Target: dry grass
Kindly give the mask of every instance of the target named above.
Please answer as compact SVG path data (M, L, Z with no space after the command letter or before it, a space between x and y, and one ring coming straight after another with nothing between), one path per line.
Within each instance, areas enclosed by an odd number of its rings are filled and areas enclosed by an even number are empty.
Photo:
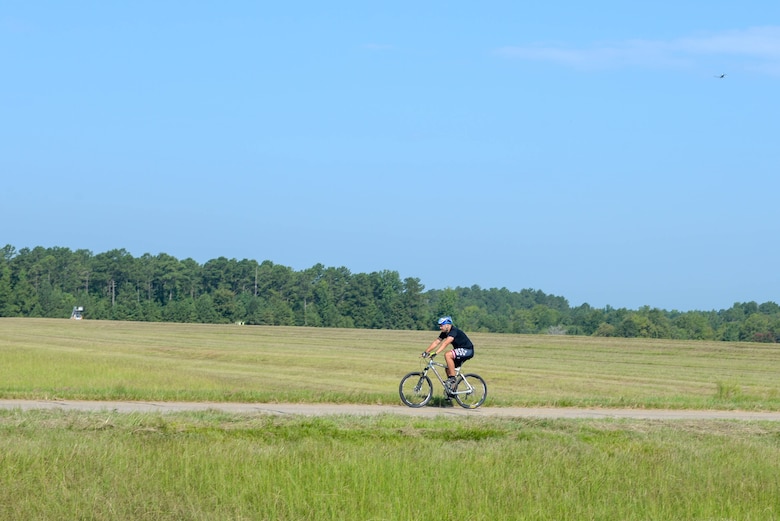
M138 399L213 401L398 403L397 383L404 374L417 368L419 353L437 333L433 332L305 328L0 318L0 398ZM478 355L465 367L484 376L489 386L488 406L523 405L598 406L780 410L780 348L772 344L733 343L527 335L473 334Z

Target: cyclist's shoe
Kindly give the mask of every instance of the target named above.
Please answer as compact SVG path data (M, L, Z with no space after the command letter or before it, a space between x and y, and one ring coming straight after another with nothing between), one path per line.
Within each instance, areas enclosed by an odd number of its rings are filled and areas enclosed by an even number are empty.
M447 396L451 396L453 394L456 380L455 377L449 377L445 382L445 388Z

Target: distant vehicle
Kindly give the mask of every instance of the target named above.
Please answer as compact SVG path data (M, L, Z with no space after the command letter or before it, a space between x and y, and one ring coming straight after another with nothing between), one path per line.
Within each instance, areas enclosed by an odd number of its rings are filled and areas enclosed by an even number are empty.
M81 320L83 318L83 314L84 310L83 306L75 306L72 312L71 319L77 320Z

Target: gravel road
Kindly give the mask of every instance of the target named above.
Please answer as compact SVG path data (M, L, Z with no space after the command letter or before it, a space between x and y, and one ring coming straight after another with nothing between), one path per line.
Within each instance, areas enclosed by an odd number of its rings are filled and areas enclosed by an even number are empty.
M220 403L170 402L85 401L65 400L0 400L0 408L25 410L48 409L87 411L112 411L120 413L141 412L168 412L218 410L231 413L252 413L256 414L317 416L332 415L370 415L391 414L426 417L432 417L440 415L489 417L542 418L618 418L652 420L705 420L780 421L780 412L723 411L707 410L666 410L575 408L547 408L485 407L474 410L464 409L456 405L452 407L430 406L416 409L400 405L309 404Z

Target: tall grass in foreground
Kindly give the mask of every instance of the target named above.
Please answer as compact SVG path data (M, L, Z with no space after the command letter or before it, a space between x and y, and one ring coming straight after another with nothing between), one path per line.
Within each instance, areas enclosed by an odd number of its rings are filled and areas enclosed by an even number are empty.
M0 519L161 520L498 520L771 520L780 516L780 424L724 422L647 422L604 420L418 419L398 416L317 418L231 415L215 412L171 414L66 413L59 411L0 411Z
M0 398L36 398L51 399L272 402L400 403L397 392L400 377L419 368L419 354L437 332L117 322L0 318ZM488 387L487 406L516 406L529 405L780 410L780 345L762 344L473 333L478 355L464 367L485 377Z

